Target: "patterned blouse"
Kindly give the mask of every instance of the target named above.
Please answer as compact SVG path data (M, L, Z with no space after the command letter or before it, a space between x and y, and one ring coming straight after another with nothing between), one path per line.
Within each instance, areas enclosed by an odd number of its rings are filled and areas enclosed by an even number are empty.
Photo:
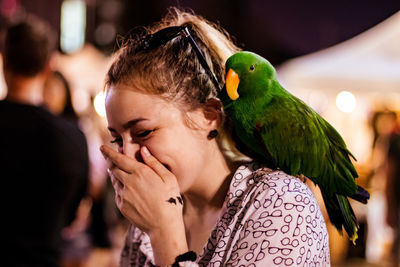
M180 263L180 266L330 266L329 244L328 235L324 219L314 196L306 184L299 179L283 172L266 168L259 164L253 162L240 166L234 175L222 209L222 215L218 220L202 252L197 258L196 263ZM154 257L148 235L132 225L129 230L125 245L121 257L121 266L154 266Z

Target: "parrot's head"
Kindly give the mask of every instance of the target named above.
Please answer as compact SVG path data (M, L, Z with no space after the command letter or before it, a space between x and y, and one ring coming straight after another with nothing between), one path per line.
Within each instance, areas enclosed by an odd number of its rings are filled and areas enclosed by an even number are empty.
M264 92L259 92L259 90L266 90L265 86L261 86L263 81L272 80L276 80L276 72L273 66L264 58L254 53L243 51L235 54L228 58L226 65L226 77L225 86L219 96L224 106L224 107L241 98L255 97L259 96Z

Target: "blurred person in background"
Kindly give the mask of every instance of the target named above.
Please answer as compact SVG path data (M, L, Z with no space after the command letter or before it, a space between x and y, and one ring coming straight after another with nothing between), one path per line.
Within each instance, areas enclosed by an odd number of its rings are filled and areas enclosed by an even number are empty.
M387 162L387 180L385 189L387 204L387 213L386 220L388 225L392 228L394 237L393 240L391 252L391 259L394 266L398 266L400 262L399 248L400 246L400 132L396 113L392 112L390 118L389 125L392 127L388 141Z
M374 113L371 121L371 125L374 135L371 157L371 170L369 182L369 189L371 196L368 204L367 215L368 228L366 248L366 258L368 262L375 263L382 262L388 255L387 251L391 241L391 231L386 219L387 215L390 214L391 209L385 195L385 191L387 186L388 171L389 163L388 152L390 148L390 139L396 128L396 113L392 111L387 110L383 111L378 111Z
M90 214L92 206L92 198L86 193L84 198L82 199L76 212L73 221L67 226L62 229L61 237L62 236L60 255L60 263L62 267L66 267L70 266L76 267L83 266L87 263L91 249L91 240L88 228L90 220ZM79 118L73 106L71 90L68 82L64 75L58 71L52 71L48 76L44 84L43 95L43 106L53 114L62 118L79 127Z
M53 71L48 77L45 82L44 86L43 95L43 106L47 109L52 113L61 117L73 123L78 124L79 118L73 106L72 97L70 86L66 78L61 72L57 71Z
M111 245L108 235L109 233L108 225L105 219L104 212L105 189L106 167L101 164L94 153L94 151L105 164L105 161L98 150L99 142L95 142L100 130L94 127L94 119L90 120L84 119L84 126L80 120L89 114L85 114L81 119L74 109L71 89L70 84L65 76L60 71L53 71L46 80L43 92L43 106L52 113L65 119L79 127L82 125L82 129L85 134L88 144L90 166L88 191L85 197L81 202L77 211L73 222L62 230L61 266L65 267L72 266L76 267L83 266L89 263L89 259L94 248L105 248L109 250ZM91 104L86 113L94 112ZM97 149L91 149L93 141ZM102 259L105 259L103 251ZM103 180L100 183L96 180ZM112 261L108 258L108 262ZM110 266L106 264L104 266Z
M63 228L71 223L75 216L76 210L82 198L86 194L88 178L88 154L86 141L84 136L77 126L55 116L41 107L43 95L43 87L46 79L50 72L49 61L55 47L55 35L46 23L33 16L27 16L7 28L3 56L5 81L8 89L6 100L0 102L0 123L2 130L0 134L0 164L2 175L2 192L0 196L2 218L0 228L2 258L1 265L6 266L59 266L61 232Z

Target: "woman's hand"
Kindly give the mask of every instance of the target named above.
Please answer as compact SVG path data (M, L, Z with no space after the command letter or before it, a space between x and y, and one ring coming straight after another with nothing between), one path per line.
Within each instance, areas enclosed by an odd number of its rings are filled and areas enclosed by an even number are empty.
M176 256L187 251L186 239L182 213L183 209L183 203L180 194L179 186L175 176L161 163L152 155L146 147L142 147L140 151L144 164L135 159L120 153L107 146L102 146L100 149L105 157L111 164L109 173L116 195L116 205L124 216L136 226L149 235L152 245L157 264L162 265L172 263Z

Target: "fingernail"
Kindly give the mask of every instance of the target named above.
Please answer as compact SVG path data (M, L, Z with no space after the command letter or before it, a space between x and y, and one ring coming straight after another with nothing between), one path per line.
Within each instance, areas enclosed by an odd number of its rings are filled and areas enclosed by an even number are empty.
M146 146L143 146L142 150L144 155L147 157L151 155L149 150L148 150Z

